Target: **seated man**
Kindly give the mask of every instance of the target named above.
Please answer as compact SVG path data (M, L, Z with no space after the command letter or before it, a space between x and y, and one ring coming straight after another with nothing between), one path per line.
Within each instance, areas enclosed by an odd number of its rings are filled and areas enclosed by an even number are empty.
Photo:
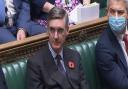
M85 5L90 3L92 1L88 0L30 0L31 14L31 16L33 20L34 21L42 25L42 26L46 26L45 25L47 26L47 22L48 13L54 6L59 7L65 9L68 13L68 15L70 15L71 11L75 9L79 4L85 4ZM69 17L69 25L71 26L75 24L77 24Z
M126 0L108 0L108 8L107 6L108 11L107 13L109 21L108 22L109 25L107 29L105 29L105 30L101 36L96 46L96 58L97 68L101 76L101 78L104 84L101 85L104 85L102 89L128 89L128 50L128 40L127 25L128 9L128 5Z
M27 89L89 89L87 82L85 78L85 74L84 73L81 65L80 60L81 59L79 53L63 46L63 45L68 34L69 29L68 24L68 15L65 10L55 7L50 10L48 17L48 30L49 40L47 45L42 48L33 56L28 60L27 65Z

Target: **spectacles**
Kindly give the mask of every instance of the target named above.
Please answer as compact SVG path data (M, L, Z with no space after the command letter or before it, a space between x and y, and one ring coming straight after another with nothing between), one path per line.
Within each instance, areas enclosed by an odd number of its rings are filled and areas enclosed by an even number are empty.
M51 27L48 29L50 33L54 34L56 32L59 34L61 34L65 32L65 29L61 28L57 28L57 29Z

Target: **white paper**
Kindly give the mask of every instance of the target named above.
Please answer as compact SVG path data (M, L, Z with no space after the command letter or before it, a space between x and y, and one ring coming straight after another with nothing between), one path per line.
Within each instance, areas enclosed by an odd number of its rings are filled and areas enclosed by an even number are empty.
M81 4L78 5L74 10L70 12L69 19L70 23L71 22L79 23L85 21L83 22L88 21L94 20L99 18L99 4L97 3L93 3L85 6L84 6Z

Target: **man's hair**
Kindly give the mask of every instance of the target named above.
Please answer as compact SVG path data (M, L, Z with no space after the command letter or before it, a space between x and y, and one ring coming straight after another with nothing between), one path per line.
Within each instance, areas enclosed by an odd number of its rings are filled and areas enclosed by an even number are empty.
M64 9L56 7L54 7L49 11L48 18L48 23L50 20L59 19L65 19L65 25L68 26L69 22L68 14L67 13Z
M122 1L126 4L125 5L127 13L128 13L128 0L111 0L107 0L107 10L109 8L110 4L111 1L121 2Z

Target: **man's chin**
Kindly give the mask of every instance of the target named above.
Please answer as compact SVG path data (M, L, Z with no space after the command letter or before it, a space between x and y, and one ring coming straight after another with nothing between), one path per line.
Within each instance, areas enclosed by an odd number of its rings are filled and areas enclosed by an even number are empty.
M52 45L52 48L55 50L60 50L61 48L61 46L59 45Z

